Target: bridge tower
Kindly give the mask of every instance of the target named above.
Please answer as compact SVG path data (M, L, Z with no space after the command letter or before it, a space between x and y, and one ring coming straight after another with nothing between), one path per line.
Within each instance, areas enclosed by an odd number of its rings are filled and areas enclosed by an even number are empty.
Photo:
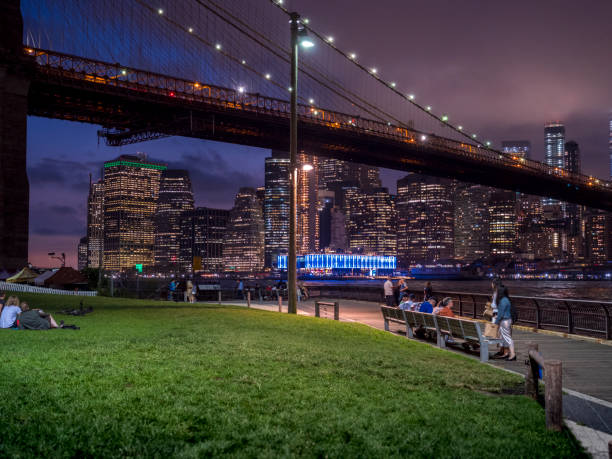
M20 9L20 0L2 0L0 4L0 82L0 269L15 270L27 264L28 256L29 186L26 168L26 142L28 91L32 72L34 68L34 61L23 54L23 22Z

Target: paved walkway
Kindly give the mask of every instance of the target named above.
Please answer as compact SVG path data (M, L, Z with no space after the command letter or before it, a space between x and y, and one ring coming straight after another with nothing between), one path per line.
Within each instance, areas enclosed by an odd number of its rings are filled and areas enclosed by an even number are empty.
M522 330L513 330L517 353L517 360L513 362L498 360L490 360L490 364L521 374L526 374L526 342L531 341L537 343L540 351L546 359L558 359L562 361L564 394L563 407L567 424L595 458L608 459L607 448L608 441L612 441L612 346L590 341ZM378 303L349 300L340 300L340 321L359 322L380 329L385 329ZM300 303L298 313L304 315L314 315L314 299ZM271 311L278 311L278 304L274 302L252 302L252 307ZM333 307L321 307L321 317L333 318ZM405 335L405 328L397 324L391 324L391 332ZM449 348L453 351L478 358L478 353L468 354L462 350ZM226 303L246 305L244 301L233 301ZM281 310L287 312L286 301Z

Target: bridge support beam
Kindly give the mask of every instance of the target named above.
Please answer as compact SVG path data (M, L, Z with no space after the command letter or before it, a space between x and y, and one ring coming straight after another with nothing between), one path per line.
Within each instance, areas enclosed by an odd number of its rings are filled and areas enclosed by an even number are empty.
M34 63L24 56L22 41L23 26L19 0L5 0L0 3L0 82L0 270L5 269L12 271L22 268L28 261L29 186L26 168L26 139L29 84Z

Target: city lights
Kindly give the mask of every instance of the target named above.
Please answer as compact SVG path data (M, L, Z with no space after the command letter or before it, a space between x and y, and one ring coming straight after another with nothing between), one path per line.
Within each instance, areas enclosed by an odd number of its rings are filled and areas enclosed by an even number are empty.
M385 270L394 270L397 266L397 261L395 256L375 256L363 255L341 254L309 254L297 257L297 265L298 269L304 269L308 270L315 269L362 270L380 269ZM288 260L286 255L280 255L277 258L278 269L287 269Z

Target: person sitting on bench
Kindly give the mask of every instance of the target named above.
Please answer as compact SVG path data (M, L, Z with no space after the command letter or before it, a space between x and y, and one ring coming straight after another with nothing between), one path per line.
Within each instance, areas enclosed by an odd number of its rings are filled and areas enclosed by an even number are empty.
M446 297L438 303L437 307L433 310L433 314L442 316L451 317L455 317L455 316L451 308L453 307L453 301L450 297Z
M436 299L433 297L429 297L420 305L419 310L418 312L425 313L429 313L429 314L433 313L433 304L436 304Z

